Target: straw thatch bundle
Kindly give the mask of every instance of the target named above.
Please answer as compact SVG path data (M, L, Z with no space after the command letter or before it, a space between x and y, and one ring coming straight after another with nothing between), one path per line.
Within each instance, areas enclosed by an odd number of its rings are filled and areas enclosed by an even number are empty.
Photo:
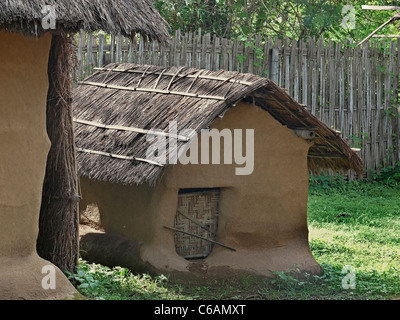
M92 179L129 184L156 183L164 167L144 161L149 144L144 133L133 132L137 129L159 129L167 132L170 121L176 121L178 129L191 129L197 132L210 126L217 116L233 106L242 99L254 103L270 113L275 119L292 130L303 129L312 130L315 134L314 145L310 148L308 157L309 170L316 171L325 169L342 170L354 170L360 175L363 170L361 159L340 136L337 132L326 126L273 82L267 79L248 74L224 71L215 72L190 68L143 66L131 64L111 64L97 71L74 89L73 98L77 159L79 174ZM182 141L177 143L177 148L187 142Z
M83 29L89 32L98 30L102 30L108 33L119 33L129 37L134 33L140 33L149 38L161 42L165 42L169 37L165 27L165 23L158 12L153 6L151 0L49 0L4 0L0 2L0 25L5 29L24 33L28 35L38 35L44 32L41 22L44 15L41 10L47 5L54 5L56 15L57 29L67 31L76 31Z
M37 252L43 258L52 262L62 270L73 271L78 259L78 204L79 198L78 194L77 177L72 119L71 100L71 70L74 70L75 61L73 53L75 51L72 39L64 34L53 36L51 46L48 67L49 86L46 111L47 119L47 131L51 144L47 160L46 172L42 195L42 202L39 221L39 232L37 242Z

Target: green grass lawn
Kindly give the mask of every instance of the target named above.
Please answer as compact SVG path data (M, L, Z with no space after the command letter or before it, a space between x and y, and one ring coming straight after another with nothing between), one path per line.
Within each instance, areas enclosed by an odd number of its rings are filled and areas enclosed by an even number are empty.
M396 296L400 296L400 187L395 185L389 186L377 183L348 183L331 188L310 187L308 214L310 247L315 258L321 265L327 275L326 285L328 289L323 295L324 299L349 299L353 298L362 299L386 299ZM347 273L340 273L345 266L351 266L355 273L355 289L343 290L341 280Z
M163 299L169 300L188 299L237 299L244 300L253 299L272 300L281 299L314 300L389 299L400 296L400 186L396 183L376 183L344 182L339 179L311 178L308 206L309 239L312 253L324 272L322 276L300 275L294 265L291 271L276 273L274 278L264 279L249 276L224 280L214 280L201 284L179 283L170 280L163 276L153 277L146 275L134 275L126 269L118 267L112 269L102 266L81 261L79 267L78 273L70 276L82 294L94 299L116 299L120 300Z

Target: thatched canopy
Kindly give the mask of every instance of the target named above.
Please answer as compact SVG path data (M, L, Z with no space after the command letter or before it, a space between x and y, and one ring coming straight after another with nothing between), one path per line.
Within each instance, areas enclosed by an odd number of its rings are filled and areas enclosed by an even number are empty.
M241 100L252 102L267 111L278 121L292 130L303 129L313 130L315 136L314 143L309 151L308 158L309 169L315 171L323 169L344 170L352 169L361 175L363 169L362 160L350 147L348 143L340 137L339 133L326 126L273 82L267 79L248 74L224 71L215 72L190 68L146 66L122 63L109 65L98 70L73 90L73 107L78 169L80 175L99 180L128 184L155 183L164 167L145 161L148 144L146 137L140 130L160 129L167 132L170 121L176 121L179 131L187 128L197 131L209 127L218 116ZM187 141L180 141L178 148Z
M128 37L135 33L140 33L149 38L161 42L165 42L169 37L165 27L165 23L153 5L151 0L42 0L2 0L0 3L0 25L5 29L24 33L28 35L37 35L44 32L41 22L44 15L41 10L47 5L55 5L57 29L65 31L74 32L84 29L89 32L98 30L102 30L108 33L120 33Z

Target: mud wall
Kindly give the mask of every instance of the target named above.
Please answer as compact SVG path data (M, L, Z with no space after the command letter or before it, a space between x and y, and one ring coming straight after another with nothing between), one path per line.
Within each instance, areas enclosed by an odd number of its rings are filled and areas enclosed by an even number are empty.
M227 111L223 118L215 121L211 127L221 130L225 128L236 129L254 129L254 171L249 175L236 175L237 164L193 164L168 166L160 183L152 190L143 186L137 188L93 182L86 181L82 187L84 192L96 193L101 216L104 226L129 238L140 244L141 258L163 272L180 272L187 273L191 263L178 255L175 250L173 231L163 228L174 224L179 188L221 188L219 224L217 240L237 250L233 251L215 245L211 254L204 261L208 274L226 274L226 267L233 272L240 270L266 275L272 271L283 270L297 264L304 270L316 273L320 273L320 268L312 256L308 242L307 213L308 183L307 152L312 143L298 137L290 130L271 117L270 113L250 104L240 103ZM224 153L224 145L222 144L221 157ZM202 143L200 137L199 152ZM243 155L246 149L243 143Z
M47 71L48 57L51 41L51 35L47 34L39 39L33 37L28 38L20 34L0 31L1 48L0 53L0 146L1 150L0 173L0 299L34 299L62 297L74 291L73 287L61 272L57 268L56 289L44 291L41 281L46 274L42 274L42 268L50 263L38 257L36 251L36 244L42 189L48 152L50 144L46 131L46 104L48 85Z

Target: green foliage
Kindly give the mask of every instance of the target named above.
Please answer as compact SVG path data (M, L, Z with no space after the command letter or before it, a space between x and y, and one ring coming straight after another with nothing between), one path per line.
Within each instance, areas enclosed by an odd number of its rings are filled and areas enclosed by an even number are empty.
M363 132L360 132L357 134L350 135L349 140L350 138L351 147L356 148L361 148L364 140L369 140L370 138L370 137L367 133Z
M99 281L94 279L94 276L82 267L82 265L79 265L75 274L68 271L66 271L67 275L68 275L68 279L77 286L77 287L82 293L89 294L97 295L98 294L97 290L99 283Z
M147 274L133 274L127 268L117 267L111 268L93 263L89 263L80 259L76 273L67 272L67 276L83 296L98 300L139 300L168 299L183 299L178 293L173 293L168 291L165 286L168 282L168 278L162 275L154 278Z
M169 24L171 33L179 29L183 32L192 31L196 31L200 28L205 31L222 36L228 36L225 33L225 27L229 22L229 9L225 4L225 0L208 0L204 1L196 0L156 0L154 3L155 8L158 10L164 19Z
M376 173L371 176L370 181L373 182L379 182L379 183L391 186L399 186L400 184L400 162L399 162L394 165L390 166L387 166L381 169L379 173Z
M344 190L348 184L347 183L344 179L344 177L340 175L335 175L335 176L320 174L322 175L313 175L311 174L309 178L309 183L310 193L315 193L328 192L333 188L337 189L338 190Z
M271 0L209 0L205 1L193 0L155 0L155 6L170 26L171 33L178 29L185 31L197 31L200 27L203 32L213 34L220 37L237 38L241 36L246 39L254 39L255 35L266 37L276 36L282 38L297 39L309 36L319 38L330 39L344 43L347 39L361 40L386 21L393 15L393 11L379 11L363 10L361 7L366 1L354 0L293 0L289 1ZM351 24L347 23L348 27L343 26L342 22L349 19L349 12L341 12L345 5L354 5L355 21L355 28L351 28ZM386 0L376 0L367 2L372 5L388 5ZM390 25L385 28L386 33L397 33L396 25Z

